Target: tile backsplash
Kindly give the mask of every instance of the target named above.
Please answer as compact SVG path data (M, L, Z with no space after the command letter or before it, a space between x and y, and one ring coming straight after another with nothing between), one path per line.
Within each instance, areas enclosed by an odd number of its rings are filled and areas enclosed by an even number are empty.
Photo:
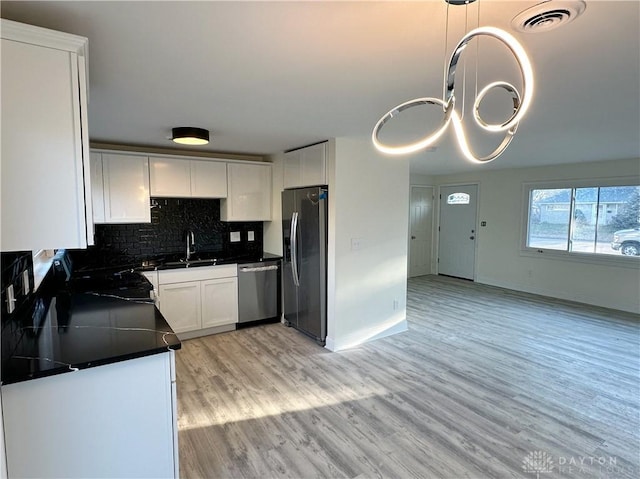
M0 263L2 271L1 276L1 305L3 318L7 313L7 297L6 293L8 285L13 285L15 302L14 303L15 309L20 309L23 303L26 301L29 294L23 295L23 287L25 286L30 293L33 289L34 282L33 269L33 261L31 251L22 251L20 252L3 252L0 256ZM23 286L24 270L28 275L27 284Z
M186 248L186 230L194 231L195 252L211 252L226 256L232 256L246 254L261 254L263 249L262 235L263 229L263 222L236 222L230 223L220 221L220 199L169 198L151 198L151 224L110 224L96 225L95 246L89 248L85 251L74 250L74 259L84 264L122 264L141 261L155 256L184 253ZM232 232L240 234L240 241L231 243L230 238ZM254 241L248 241L250 231L254 231Z
M10 343L7 338L14 336L20 327L12 318L21 316L32 307L34 298L33 287L34 283L33 272L33 263L31 251L23 251L21 252L4 252L0 254L1 276L1 300L0 307L2 308L0 313L1 321L2 353L4 358L5 353L10 353ZM7 309L7 296L6 292L9 285L13 285L15 301L14 303L15 309L10 315ZM27 295L23 294L23 273L26 269L28 273L28 288L30 292Z

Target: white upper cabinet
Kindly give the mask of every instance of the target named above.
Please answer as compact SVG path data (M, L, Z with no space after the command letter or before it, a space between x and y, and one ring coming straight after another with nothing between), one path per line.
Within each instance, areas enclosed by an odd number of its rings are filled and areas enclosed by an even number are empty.
M302 148L284 154L284 188L305 187L310 186L323 185L327 185L326 166L326 142Z
M150 157L150 172L151 196L158 197L187 197L210 198L223 198L227 196L227 176L226 163L217 161L195 160L155 157Z
M196 160L191 160L191 196L201 198L227 198L227 163L219 162Z
M187 197L191 196L191 185L190 162L187 160L151 157L149 162L150 170L150 176L151 196L180 197Z
M84 248L93 242L87 118L86 68L85 60L88 39L2 19L1 27L1 113L2 121L1 144L1 197L0 204L2 223L0 250L5 251L65 248Z
M271 178L271 164L258 164L228 163L227 171L228 198L221 201L221 221L271 221L271 193L272 189Z
M94 223L105 223L105 207L104 196L103 173L102 155L100 153L92 152L90 154L90 166L91 174L92 194L93 216Z
M119 154L109 154L103 153L102 158L104 194L105 223L150 223L149 162L146 156Z

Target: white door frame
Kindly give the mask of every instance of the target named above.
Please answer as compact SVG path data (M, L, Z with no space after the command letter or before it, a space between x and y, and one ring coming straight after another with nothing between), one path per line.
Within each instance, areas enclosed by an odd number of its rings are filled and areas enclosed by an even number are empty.
M437 190L437 197L438 201L433 203L437 203L436 213L437 217L436 222L436 227L434 232L436 253L436 274L439 274L439 264L440 218L440 201L441 189L445 187L449 187L475 185L477 187L476 210L476 222L474 248L474 268L473 281L475 282L477 278L478 252L478 244L480 239L479 230L479 224L480 202L481 190L479 181L470 181L464 182L449 183L438 185Z
M411 204L412 188L431 188L433 194L432 203L431 237L430 242L430 251L431 255L429 269L429 274L434 274L434 254L437 250L435 246L435 238L436 236L434 227L439 220L439 204L436 208L435 201L436 191L439 191L439 187L431 185L426 185L410 184L409 193L409 215L407 241L408 250L407 251L407 278L410 278L411 252ZM438 215L438 219L434 218L437 213Z

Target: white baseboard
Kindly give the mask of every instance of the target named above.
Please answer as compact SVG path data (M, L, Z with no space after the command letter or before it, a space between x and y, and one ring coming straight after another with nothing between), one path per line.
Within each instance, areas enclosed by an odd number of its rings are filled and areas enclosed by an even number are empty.
M353 332L341 338L326 337L325 348L335 352L336 351L352 348L364 343L382 338L407 331L409 327L405 316L401 318L393 318L380 324Z
M510 282L506 283L499 280L487 277L479 277L474 280L478 283L528 293L564 300L577 302L600 307L618 310L638 314L640 314L640 306L635 298L635 302L632 300L628 302L612 302L605 300L599 299L589 295L584 295L555 290L551 290L541 287Z
M231 324L213 327L191 331L178 333L176 334L181 341L195 338L213 334L217 334L236 330L236 323Z

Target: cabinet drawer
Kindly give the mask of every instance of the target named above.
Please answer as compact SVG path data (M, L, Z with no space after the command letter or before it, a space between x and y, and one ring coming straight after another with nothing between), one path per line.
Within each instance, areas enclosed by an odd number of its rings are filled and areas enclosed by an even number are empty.
M200 281L237 276L237 264L229 264L231 265L209 266L168 270L162 270L158 271L158 281L160 285L165 284L186 282L195 281Z

